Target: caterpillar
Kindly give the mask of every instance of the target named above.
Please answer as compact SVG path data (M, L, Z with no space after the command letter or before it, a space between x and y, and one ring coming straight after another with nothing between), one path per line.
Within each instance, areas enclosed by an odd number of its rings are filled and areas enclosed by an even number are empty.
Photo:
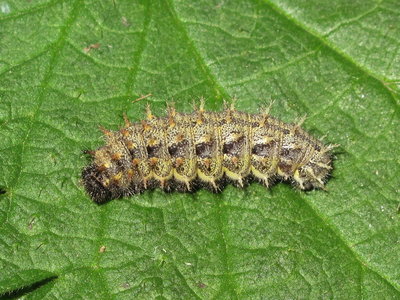
M87 151L92 157L92 163L82 170L82 182L89 196L97 203L102 203L112 199L128 196L158 187L166 191L192 192L202 187L219 193L228 182L242 188L254 179L268 187L278 179L291 182L296 187L302 190L323 189L332 169L332 157L331 150L338 145L325 145L319 140L313 137L301 128L301 123L285 123L269 115L268 111L256 115L236 110L233 103L225 106L224 110L219 112L205 111L203 102L191 113L178 113L173 106L169 106L167 117L155 117L147 105L146 119L132 124L124 115L125 126L121 130L111 131L102 128L107 144L93 151Z

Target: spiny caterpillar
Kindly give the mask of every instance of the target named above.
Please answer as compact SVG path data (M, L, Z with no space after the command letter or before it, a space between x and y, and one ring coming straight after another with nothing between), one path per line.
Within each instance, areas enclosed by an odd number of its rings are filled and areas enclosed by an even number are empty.
M113 199L135 194L158 187L166 191L174 190L188 192L204 187L216 192L220 192L226 183L230 182L239 187L243 187L252 180L259 181L268 187L277 179L289 180L301 190L309 190L315 188L324 189L324 184L332 169L332 158L329 151L337 145L326 145L311 136L301 128L301 122L297 124L288 124L270 116L267 111L259 114L253 114L237 111L233 104L225 105L225 109L220 112L205 111L203 102L193 113L187 114L177 112L173 106L168 106L168 115L164 117L155 117L147 105L147 119L133 124L124 115L125 127L118 131L102 130L106 138L106 145L94 151L86 151L93 156L93 163L85 168L82 173L83 183L87 192L95 202L100 203Z

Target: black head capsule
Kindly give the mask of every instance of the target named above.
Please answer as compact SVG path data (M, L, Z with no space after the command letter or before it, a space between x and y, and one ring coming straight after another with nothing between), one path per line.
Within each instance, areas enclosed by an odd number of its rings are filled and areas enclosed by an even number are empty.
M100 172L94 165L87 166L82 172L82 176L83 184L87 192L93 200L98 203L103 203L111 199L112 199L112 192L106 187L103 184L100 180L101 177Z

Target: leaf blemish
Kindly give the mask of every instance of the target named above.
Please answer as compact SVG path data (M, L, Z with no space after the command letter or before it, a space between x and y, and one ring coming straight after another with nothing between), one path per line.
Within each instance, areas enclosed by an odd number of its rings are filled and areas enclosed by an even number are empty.
M36 221L36 219L34 216L28 224L28 229L32 230L34 225Z

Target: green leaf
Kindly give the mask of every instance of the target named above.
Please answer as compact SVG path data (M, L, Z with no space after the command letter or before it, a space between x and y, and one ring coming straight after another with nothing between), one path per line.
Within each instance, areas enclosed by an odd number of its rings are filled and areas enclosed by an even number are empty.
M400 10L397 1L347 0L332 1L302 0L191 1L173 0L36 1L0 0L0 297L41 299L46 298L184 299L321 298L400 299L400 246L399 181L400 133L399 110L400 88ZM326 136L326 141L340 144L333 175L327 186L328 191L301 192L282 182L269 189L255 183L243 190L230 186L218 195L203 190L193 194L167 193L157 190L98 206L85 193L80 182L80 172L88 162L81 150L94 149L104 144L97 125L116 130L122 125L124 111L134 121L141 120L146 103L151 103L156 115L165 115L166 103L174 101L179 111L190 112L193 100L205 97L207 109L220 110L224 99L237 98L237 109L254 113L273 100L272 114L286 122L292 122L307 113L308 117L303 127L317 137ZM147 99L132 103L135 99L149 94Z

